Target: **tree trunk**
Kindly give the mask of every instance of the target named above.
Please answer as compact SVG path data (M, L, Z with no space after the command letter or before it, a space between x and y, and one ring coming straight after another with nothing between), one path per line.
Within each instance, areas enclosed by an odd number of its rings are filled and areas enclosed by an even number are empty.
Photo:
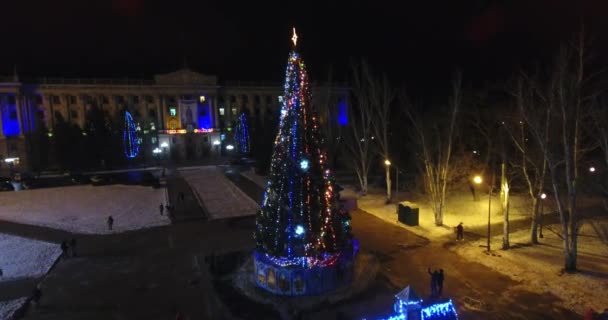
M386 175L386 189L387 187L386 196L386 201L388 204L391 200L391 185L390 170L390 166L386 165L385 167Z
M540 200L539 202L538 198L533 198L533 213L531 221L530 235L530 239L531 243L536 244L538 244L538 230L539 212Z

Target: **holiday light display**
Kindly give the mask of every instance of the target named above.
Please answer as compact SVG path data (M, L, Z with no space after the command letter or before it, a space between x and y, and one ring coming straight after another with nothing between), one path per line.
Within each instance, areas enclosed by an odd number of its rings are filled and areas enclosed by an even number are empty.
M294 28L294 49L289 55L284 88L284 97L280 115L279 128L275 141L269 177L261 208L256 217L256 250L254 254L257 285L278 294L292 295L305 294L317 294L333 290L349 282L355 253L348 213L339 209L339 195L335 188L334 178L327 166L327 156L323 146L317 115L311 104L311 91L305 65L300 55L295 49L297 38Z
M140 147L140 142L134 122L132 116L127 110L125 113L125 125L123 131L123 149L124 153L127 158L134 158L138 155Z
M397 310L396 314L385 318L381 318L377 320L406 320L410 319L431 320L458 320L458 316L451 299L446 302L433 304L413 311L406 308L408 304L403 304L402 307ZM418 304L422 302L422 299L418 302L413 302L410 304Z
M250 147L250 143L249 130L247 122L247 118L245 114L241 113L236 121L235 128L235 140L237 149L241 154L245 154L249 153Z

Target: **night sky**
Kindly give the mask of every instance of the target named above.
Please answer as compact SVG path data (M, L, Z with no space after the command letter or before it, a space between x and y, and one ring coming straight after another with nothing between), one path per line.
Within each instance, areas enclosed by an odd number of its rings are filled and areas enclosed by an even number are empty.
M185 65L199 72L218 75L220 80L281 81L290 44L291 26L297 26L301 42L301 50L314 80L325 80L331 65L338 80L345 80L349 58L365 57L376 70L387 72L394 81L416 87L427 87L448 81L455 67L460 67L469 79L487 81L504 78L520 65L544 59L578 26L578 16L583 16L595 39L595 50L603 57L608 39L608 1L515 0L511 1L371 1L366 3L345 1L284 1L264 4L260 1L219 1L215 3L205 1L83 0L73 1L21 0L4 2L0 22L3 42L0 51L0 74L11 74L15 63L20 74L30 76L103 77L151 77L154 73L171 72Z

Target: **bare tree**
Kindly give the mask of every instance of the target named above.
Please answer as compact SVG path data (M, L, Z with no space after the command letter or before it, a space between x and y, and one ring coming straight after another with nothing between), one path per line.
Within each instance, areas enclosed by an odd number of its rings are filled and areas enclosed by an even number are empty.
M332 168L335 168L337 159L342 151L343 145L342 129L337 120L339 115L339 111L337 105L336 88L332 81L332 71L331 68L328 72L328 81L322 89L320 93L321 96L317 96L317 101L321 104L315 107L318 110L320 127L325 137L324 145L328 151L328 162Z
M390 108L395 98L395 92L392 88L390 83L385 73L380 77L374 77L364 62L363 68L369 92L370 105L372 112L372 127L378 150L384 160L390 160L389 145L389 138ZM385 164L386 182L386 198L387 204L391 199L391 187L390 166Z
M349 127L344 134L344 139L346 150L351 157L354 168L357 175L362 193L366 194L368 190L368 176L372 160L372 119L371 101L366 79L368 75L364 65L359 65L352 63L353 83L353 101L348 106Z
M541 105L546 102L544 94L539 95L540 88L536 86L537 80L530 77L522 72L517 82L516 88L513 94L519 111L512 124L507 121L502 122L504 129L508 134L516 150L518 150L520 155L520 162L512 165L521 170L521 174L526 183L528 193L532 202L532 212L530 232L530 241L536 245L538 242L538 226L540 222L540 203L543 192L547 171L547 161L543 153L538 151L541 149L539 144L534 144L526 137L530 136L529 123L524 123L523 119L525 115L523 113L536 105ZM527 121L534 121L533 125L537 128L536 133L536 138L540 140L545 145L549 143L549 122L547 117L544 121L537 115L534 119L528 114ZM529 146L537 148L530 150ZM537 110L543 109L539 106Z
M551 70L548 83L544 86L537 84L531 84L536 88L542 103L522 106L522 114L543 154L546 160L552 188L560 218L564 250L564 262L566 271L575 271L577 266L578 233L580 225L579 208L577 201L577 191L579 179L580 159L585 151L581 138L582 127L589 121L587 117L590 108L589 79L585 69L588 59L583 29L582 28L575 41L568 46L563 46L560 51ZM565 194L560 190L565 184ZM549 132L548 136L543 132ZM540 108L541 112L536 112Z
M418 154L420 165L424 178L424 184L432 206L435 218L435 224L439 226L443 225L443 217L447 187L451 176L453 176L451 163L452 147L457 116L461 103L461 88L462 78L458 73L453 82L453 91L448 106L451 111L447 126L440 124L435 114L430 121L424 121L422 116L418 116L414 106L404 96L406 116L410 119L414 131L413 133L414 139L418 147ZM447 132L441 129L448 127Z

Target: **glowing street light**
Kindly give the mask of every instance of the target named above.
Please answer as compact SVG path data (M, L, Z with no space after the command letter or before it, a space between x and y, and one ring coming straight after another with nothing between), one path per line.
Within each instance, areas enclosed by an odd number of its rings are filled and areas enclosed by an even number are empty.
M234 148L235 147L231 144L230 144L226 146L226 149L229 150L233 150Z
M596 171L595 167L591 166L589 169L589 172L594 173Z
M481 184L483 181L481 176L477 175L473 178L473 182L476 184Z
M384 163L386 166L390 166L391 165L391 161L387 159L384 161Z
M540 225L539 236L540 238L544 238L543 233L543 226L544 222L543 215L543 207L544 201L541 201L540 206L540 213L541 221ZM540 196L541 200L542 200L546 199L547 195L544 193L543 192Z

